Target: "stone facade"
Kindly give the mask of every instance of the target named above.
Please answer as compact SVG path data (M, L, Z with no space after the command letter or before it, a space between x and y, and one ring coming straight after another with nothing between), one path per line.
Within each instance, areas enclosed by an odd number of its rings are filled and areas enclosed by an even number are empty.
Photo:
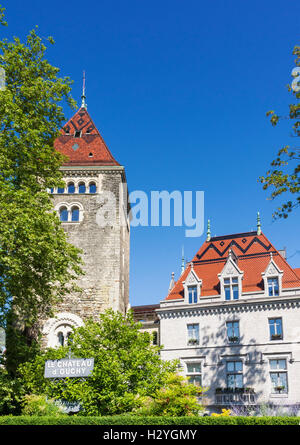
M101 165L100 161L92 163L79 157L74 166L71 162L61 168L65 185L63 190L52 190L54 208L61 217L62 225L68 236L68 241L82 250L83 268L85 274L79 278L76 284L81 288L81 292L67 295L62 303L57 306L55 318L47 321L44 326L44 333L47 346L54 346L65 341L73 326L77 327L83 324L84 320L91 317L97 319L100 313L109 308L126 314L129 304L129 249L130 241L129 206L127 202L127 185L124 167L114 162L109 165ZM78 151L86 149L86 143L78 138L69 141L83 144L75 153L78 158ZM93 145L88 146L88 150L94 150L88 154L97 156L94 138ZM84 109L79 118L88 120ZM89 189L92 183L93 189ZM75 212L73 217L73 208ZM101 137L102 148L103 142Z

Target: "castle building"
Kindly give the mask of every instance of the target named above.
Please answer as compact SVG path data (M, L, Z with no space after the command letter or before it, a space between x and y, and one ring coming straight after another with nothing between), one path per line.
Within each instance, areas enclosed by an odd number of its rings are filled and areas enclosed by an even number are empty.
M56 309L55 317L45 323L43 331L46 345L52 347L65 343L72 328L81 326L88 317L97 319L100 313L109 308L126 313L129 303L129 247L130 241L129 204L127 204L127 186L125 170L114 158L88 113L83 91L81 107L63 128L55 142L55 149L67 156L67 160L61 168L65 187L52 190L54 207L58 214L68 237L68 241L82 250L83 268L85 274L79 278L77 283L82 292L69 294Z
M162 346L161 357L166 360L179 359L182 373L192 382L208 389L204 396L204 403L213 409L235 405L250 406L265 403L288 405L300 404L300 269L293 269L286 260L284 251L278 251L261 231L259 220L257 231L216 237L211 237L209 230L206 240L169 292L156 311L160 321L160 342Z

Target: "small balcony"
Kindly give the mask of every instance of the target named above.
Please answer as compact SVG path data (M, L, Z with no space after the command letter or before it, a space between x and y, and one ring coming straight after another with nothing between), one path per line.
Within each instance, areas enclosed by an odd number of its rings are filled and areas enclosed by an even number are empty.
M219 405L255 405L257 400L255 392L253 388L217 388L215 391L215 403Z

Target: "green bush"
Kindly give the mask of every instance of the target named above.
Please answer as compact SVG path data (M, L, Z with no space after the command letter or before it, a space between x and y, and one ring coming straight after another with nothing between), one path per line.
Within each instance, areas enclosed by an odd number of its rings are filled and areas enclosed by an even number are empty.
M0 368L0 415L8 415L10 414L15 415L19 415L21 412L21 403L25 394L24 388L20 380L16 378L12 378L4 368Z
M22 414L26 416L52 416L57 417L65 414L62 408L58 403L51 399L47 399L47 396L37 395L32 394L24 396Z
M185 416L197 416L203 408L199 403L196 397L204 393L202 388L189 383L186 378L173 373L172 373L167 376L165 384L161 388L157 389L152 397L140 397L136 400L142 406L134 411L138 415L161 416L170 416L174 417Z
M198 417L194 416L176 417L150 416L143 416L121 415L119 416L105 416L101 417L85 416L63 416L59 417L35 416L0 416L0 425L173 425L177 427L181 425L299 425L300 417L241 417L237 416L221 417Z

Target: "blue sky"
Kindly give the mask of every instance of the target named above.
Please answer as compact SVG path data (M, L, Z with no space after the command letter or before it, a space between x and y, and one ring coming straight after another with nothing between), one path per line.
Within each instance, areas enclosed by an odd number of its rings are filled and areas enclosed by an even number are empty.
M286 88L294 65L293 47L300 44L299 27L299 1L217 0L213 2L198 0L122 1L118 0L62 1L54 0L50 2L11 0L3 3L9 27L1 29L2 36L10 38L14 35L24 38L29 30L38 24L40 36L52 35L56 43L47 53L50 63L61 68L62 75L68 75L74 80L73 97L80 102L82 79L82 71L86 70L86 89L88 110L114 156L125 167L130 191L143 189L147 194L152 190L203 190L205 195L205 220L210 217L212 236L244 232L255 229L257 210L261 213L263 232L277 248L286 247L290 265L300 267L299 208L286 220L272 221L272 214L278 203L267 200L267 194L256 179L268 170L270 162L281 146L298 143L290 135L290 124L286 120L273 129L266 116L266 112L271 109L286 115L291 98ZM185 238L185 228L171 227L136 227L131 231L130 298L132 305L157 303L166 296L172 271L177 279L180 273L182 245L187 260L191 259L204 241L205 234L198 238ZM72 112L66 109L66 117L70 117Z

